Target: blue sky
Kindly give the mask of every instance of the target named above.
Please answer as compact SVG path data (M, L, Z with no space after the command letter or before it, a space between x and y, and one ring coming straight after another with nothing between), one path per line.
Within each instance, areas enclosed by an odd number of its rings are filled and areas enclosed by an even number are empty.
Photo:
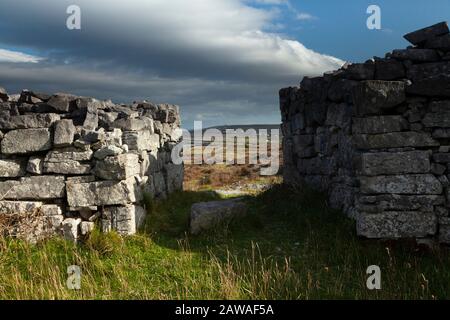
M1 0L0 5L0 85L10 92L19 92L23 88L48 92L67 92L100 98L111 98L116 102L130 102L141 99L179 104L181 108L185 127L191 128L194 120L203 120L206 125L268 123L279 123L278 90L283 87L297 85L304 76L315 76L337 68L346 61L359 62L409 45L402 37L406 33L442 21L450 20L450 1L388 0L369 1L363 0L139 0L116 1L102 0ZM82 14L82 30L68 30L65 24L67 17L66 8L75 3L80 6ZM382 30L367 30L367 7L372 4L380 5L382 16Z

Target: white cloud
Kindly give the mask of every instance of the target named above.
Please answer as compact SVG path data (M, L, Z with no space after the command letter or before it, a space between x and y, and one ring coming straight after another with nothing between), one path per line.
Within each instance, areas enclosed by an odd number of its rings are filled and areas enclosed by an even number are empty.
M0 27L0 38L5 45L20 47L27 46L50 54L45 62L37 64L34 70L7 68L0 63L0 81L4 87L9 85L3 81L14 83L14 89L22 87L31 89L38 84L40 91L74 91L74 93L105 97L112 94L122 100L131 100L140 96L156 97L158 101L173 102L188 108L187 115L205 113L212 108L219 108L224 115L217 122L229 117L230 123L245 118L235 115L239 112L251 119L254 114L271 116L278 113L278 89L285 86L296 85L303 76L314 76L341 66L344 62L337 58L318 53L304 46L301 42L266 30L277 23L278 12L271 7L254 8L245 0L133 0L121 1L99 0L78 0L82 15L81 31L70 31L66 29L66 7L72 4L73 0L1 0L0 5L0 22L8 27L6 32ZM289 3L282 0L255 0L275 5ZM82 88L90 88L88 93Z
M37 63L43 59L39 57L31 55L26 54L21 52L13 51L2 49L0 49L0 62L17 63Z
M299 20L303 21L308 20L313 20L317 19L316 17L308 13L304 12L300 12L296 14L296 19Z

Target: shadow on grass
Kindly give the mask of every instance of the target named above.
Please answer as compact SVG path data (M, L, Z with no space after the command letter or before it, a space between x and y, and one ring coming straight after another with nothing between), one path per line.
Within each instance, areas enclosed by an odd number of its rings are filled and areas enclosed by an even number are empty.
M355 223L338 211L329 209L323 195L307 190L293 190L281 185L277 185L262 194L245 199L249 206L249 213L247 217L219 226L211 231L195 237L188 235L188 226L190 207L195 202L218 200L219 196L212 192L185 192L172 195L165 202L154 204L145 229L157 244L176 250L185 250L187 246L190 251L215 259L224 268L239 268L239 272L235 271L235 277L255 277L248 281L263 281L267 268L284 269L284 275L278 280L285 281L289 272L289 293L285 292L282 296L292 298L323 298L378 299L382 298L397 299L425 299L448 298L450 291L450 259L448 249L442 248L434 251L417 247L414 241L380 241L359 239L356 235ZM366 286L367 275L366 270L370 265L379 265L382 271L382 291L369 291ZM256 267L261 274L255 276Z

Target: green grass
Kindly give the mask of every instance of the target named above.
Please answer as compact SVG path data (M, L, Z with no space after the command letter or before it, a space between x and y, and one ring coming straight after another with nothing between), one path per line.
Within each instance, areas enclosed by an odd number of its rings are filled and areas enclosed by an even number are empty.
M356 238L354 223L338 212L328 209L322 196L308 192L296 192L281 186L276 187L260 195L248 197L250 212L245 219L221 226L202 236L192 237L187 234L189 208L194 202L218 199L213 192L186 192L174 194L164 202L147 204L151 207L146 225L139 235L123 239L113 233L105 235L95 232L85 244L75 246L61 240L53 240L33 246L17 240L0 240L0 299L444 299L450 296L450 256L446 248L434 251L424 250L407 241L399 242L368 241ZM369 291L366 287L366 267L376 264L382 269L382 291ZM72 264L82 268L82 288L78 291L68 290L66 286L67 268Z

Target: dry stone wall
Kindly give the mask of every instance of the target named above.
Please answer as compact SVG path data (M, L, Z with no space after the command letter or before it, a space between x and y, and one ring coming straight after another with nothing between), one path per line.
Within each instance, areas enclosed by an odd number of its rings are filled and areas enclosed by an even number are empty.
M183 166L172 164L170 154L172 148L181 138L179 107L172 105L151 103L146 101L125 105L66 94L48 95L25 90L19 95L8 95L4 88L0 89L0 221L15 221L8 231L13 235L20 236L34 242L44 237L59 234L72 241L76 241L90 232L97 226L103 231L115 230L123 235L134 234L144 220L146 213L143 202L144 197L160 198L183 187Z
M281 89L280 97L284 139L283 145L285 163L284 178L287 184L305 184L328 194L330 207L342 210L357 220L357 233L361 236L371 238L421 238L434 237L445 243L450 243L450 220L449 215L450 197L450 33L446 23L438 24L409 34L404 37L413 44L406 49L396 50L386 54L385 58L376 57L363 63L347 64L338 70L315 78L304 78L300 86Z

